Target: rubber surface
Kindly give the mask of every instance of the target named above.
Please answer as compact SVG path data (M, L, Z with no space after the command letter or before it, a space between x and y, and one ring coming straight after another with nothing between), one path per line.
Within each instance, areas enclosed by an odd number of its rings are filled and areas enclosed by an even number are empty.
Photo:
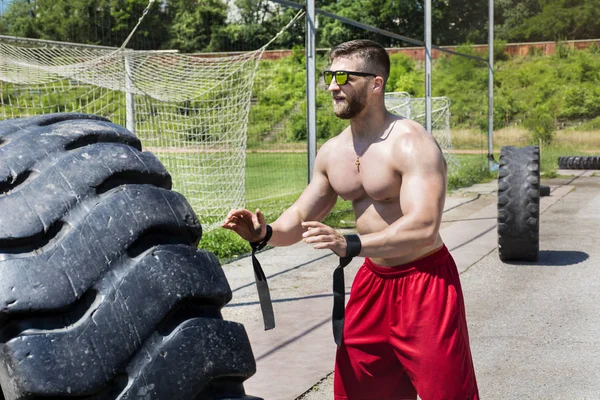
M540 162L539 148L535 146L521 148L506 146L501 149L499 161L498 194L498 240L499 256L502 261L536 261L539 253L539 236Z
M558 164L560 169L600 169L600 156L562 156L558 158Z
M102 118L83 114L52 114L43 116L0 122L0 384L6 400L42 399L251 399L244 394L243 381L255 373L255 361L243 325L222 320L220 310L232 297L231 291L216 257L211 253L196 249L203 232L195 214L183 196L171 190L171 177L155 156L141 151L140 141L127 130Z

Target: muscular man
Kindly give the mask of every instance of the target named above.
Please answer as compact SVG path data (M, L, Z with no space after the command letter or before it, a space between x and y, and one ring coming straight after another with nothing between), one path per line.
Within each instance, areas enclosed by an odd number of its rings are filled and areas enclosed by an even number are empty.
M394 115L387 111L384 102L385 85L390 71L390 59L384 48L372 41L356 40L337 45L330 53L330 68L322 74L333 97L334 112L338 117L350 120L350 126L322 146L316 158L313 179L296 202L271 224L272 236L268 243L275 246L290 245L302 240L318 249L328 249L340 256L346 256L348 244L344 236L321 222L334 206L338 196L352 202L361 246L360 255L366 258L352 285L343 331L343 341L337 350L334 379L335 399L379 400L416 399L417 392L423 400L479 399L470 350L462 293L457 268L439 234L446 189L446 164L436 140L417 123ZM263 241L267 230L264 216L260 211L232 210L223 224L224 228L231 229L250 242Z

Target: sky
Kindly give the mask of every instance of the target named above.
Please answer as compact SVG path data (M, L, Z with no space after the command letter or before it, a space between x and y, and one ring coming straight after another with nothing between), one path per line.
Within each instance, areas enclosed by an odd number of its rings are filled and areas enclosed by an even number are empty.
M12 0L0 0L0 14L7 9L9 4Z

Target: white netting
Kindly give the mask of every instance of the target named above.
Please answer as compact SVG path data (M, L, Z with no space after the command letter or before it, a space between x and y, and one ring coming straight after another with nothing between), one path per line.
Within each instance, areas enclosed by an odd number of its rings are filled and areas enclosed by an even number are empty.
M448 151L453 149L450 126L450 99L447 97L432 97L432 133L443 152L448 164L449 173L455 170L458 165L456 158ZM424 126L426 125L425 116L425 98L412 98L407 92L391 92L385 94L385 102L387 109L399 115L417 122Z
M385 94L385 104L387 109L391 112L409 119L411 118L411 112L410 105L411 97L409 93L405 92L390 92Z
M245 155L247 124L253 85L258 62L268 44L255 51L228 56L214 56L203 54L177 54L173 52L134 51L122 48L115 49L51 42L0 37L0 119L22 117L53 112L82 112L104 116L132 130L141 140L145 149L155 153L173 176L174 189L184 194L196 211L205 229L210 230L219 224L230 209L245 206ZM301 17L300 12L281 32Z

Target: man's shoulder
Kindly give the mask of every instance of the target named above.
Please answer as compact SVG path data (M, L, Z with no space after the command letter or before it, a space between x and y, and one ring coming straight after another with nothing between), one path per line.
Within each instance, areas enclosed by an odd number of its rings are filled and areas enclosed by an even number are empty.
M330 138L320 147L319 152L323 151L323 150L327 151L330 149L335 148L345 141L347 141L349 132L349 127L348 127L338 134L337 135Z
M393 142L398 143L411 143L416 141L435 142L433 135L428 132L421 124L413 120L405 118L400 118L395 123L392 130L391 135Z
M410 138L412 137L415 138L425 134L428 135L428 133L422 125L416 121L403 117L399 117L394 124L393 130L395 137Z
M430 133L419 123L413 120L402 118L397 121L392 132L392 145L395 152L404 156L409 155L419 157L426 154L434 154L441 153L440 148L434 136Z

